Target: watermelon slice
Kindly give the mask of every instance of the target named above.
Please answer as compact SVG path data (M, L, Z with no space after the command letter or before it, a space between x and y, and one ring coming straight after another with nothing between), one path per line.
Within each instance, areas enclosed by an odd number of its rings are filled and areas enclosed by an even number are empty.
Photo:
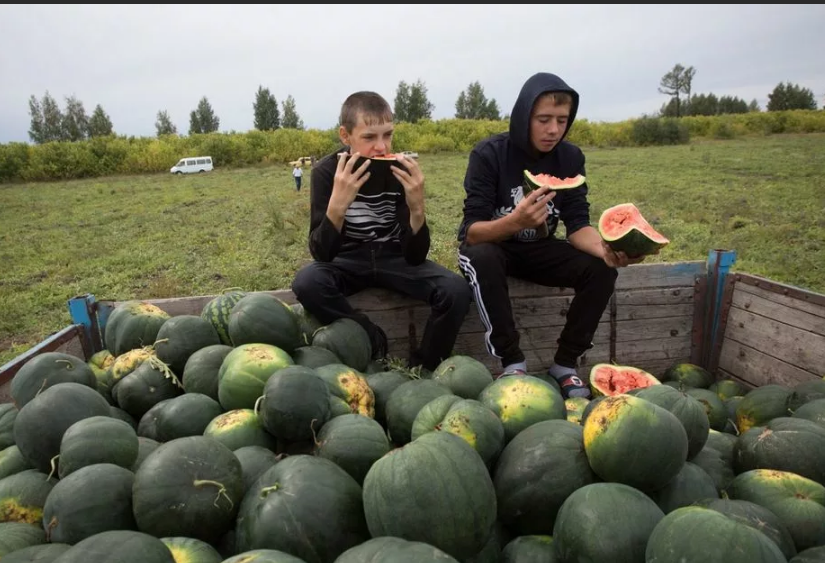
M580 174L570 178L561 178L548 174L531 174L528 170L524 170L524 190L525 196L533 190L545 186L550 186L554 191L577 188L585 183L585 176Z
M610 396L622 394L634 389L642 388L661 384L659 380L651 374L636 367L603 363L599 363L592 367L589 378L594 397L603 396Z
M633 258L654 253L658 250L669 244L669 240L650 225L635 205L631 203L624 203L606 209L600 217L598 225L599 232L607 244L615 251L624 251L628 257Z

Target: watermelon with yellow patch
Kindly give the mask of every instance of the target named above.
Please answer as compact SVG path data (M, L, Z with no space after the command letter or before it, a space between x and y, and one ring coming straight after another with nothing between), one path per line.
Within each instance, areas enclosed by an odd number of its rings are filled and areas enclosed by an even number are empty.
M594 396L612 396L622 394L634 389L638 389L661 384L659 380L651 374L641 369L631 366L600 363L593 366L590 372L589 381Z
M224 410L245 409L254 408L257 399L262 396L265 383L274 372L289 365L295 364L288 352L276 346L264 343L250 343L237 346L225 356L218 373L218 395L219 401Z
M110 373L108 380L110 394L117 383L134 371L145 361L152 357L157 357L153 347L148 346L146 347L133 349L114 358L108 369Z
M36 469L28 469L0 479L0 522L4 523L13 522L33 524L42 524L44 509L47 499L58 480Z
M366 379L366 375L358 370L343 364L330 364L316 368L313 372L326 382L332 394L341 398L349 404L351 412L374 418L375 414L375 396Z
M130 301L119 304L109 315L104 328L104 345L115 357L119 356L133 349L153 345L161 326L169 319L170 315L155 305L147 302L139 301Z
M762 506L774 513L790 532L797 551L801 552L809 548L823 544L825 537L825 486L812 480L788 471L769 469L752 469L738 474L727 488L726 493L730 499L750 501Z
M549 383L537 377L528 375L508 375L499 378L483 390L477 399L500 418L503 424L506 442L508 442L520 432L531 425L544 420L565 419L566 415L565 403L561 393Z
M478 401L471 399L462 399L452 404L443 418L435 427L435 431L449 432L462 438L475 449L488 467L492 465L505 445L505 436L503 424L498 416Z
M565 400L566 419L577 424L581 424L583 416L584 410L590 402L589 399L582 397L571 397Z
M277 439L264 428L262 418L254 409L234 409L216 416L207 426L203 434L220 442L233 451L243 447L258 446L274 451L277 449Z
M666 369L662 377L663 381L675 381L680 383L687 387L709 389L714 382L714 377L708 370L698 365L686 362L677 362ZM713 391L718 393L716 389L710 389Z
M114 364L115 358L108 349L104 349L97 352L90 357L87 363L94 374L97 381L97 388L104 396L108 396L110 392L111 383L111 376L110 367Z
M768 384L753 389L747 392L735 408L735 426L741 434L755 426L763 426L773 418L787 417L791 415L788 406L793 392L790 388L776 384Z
M688 452L688 439L684 426L674 414L651 402L634 396L624 394L606 397L591 411L584 423L584 448L593 471L606 481L626 484L637 489L647 492L662 488L676 476L685 464Z
M199 539L184 537L167 537L160 540L168 547L176 563L221 563L224 559L217 550L208 543Z

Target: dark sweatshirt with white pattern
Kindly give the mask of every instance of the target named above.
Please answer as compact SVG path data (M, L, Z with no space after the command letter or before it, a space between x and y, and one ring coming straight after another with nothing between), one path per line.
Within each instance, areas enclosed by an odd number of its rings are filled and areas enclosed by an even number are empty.
M309 249L312 256L317 261L330 262L340 253L355 250L367 244L377 243L385 250L395 251L404 256L407 262L414 265L424 262L430 249L430 234L426 220L417 233L413 234L410 225L410 213L403 186L391 175L380 189L372 189L369 182L363 186L346 212L341 232L336 229L326 214L332 191L338 160L337 153L349 151L349 147L342 147L319 160L312 169L310 192L310 222Z

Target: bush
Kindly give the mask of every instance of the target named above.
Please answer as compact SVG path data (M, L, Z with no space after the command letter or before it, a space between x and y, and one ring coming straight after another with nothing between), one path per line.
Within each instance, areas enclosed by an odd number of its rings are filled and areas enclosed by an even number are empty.
M12 182L21 180L23 172L29 165L29 145L22 143L11 143L7 145L0 145L0 183Z
M634 120L631 138L636 145L644 146L655 145L666 145L685 144L689 142L690 134L688 127L677 118L658 118L644 117L635 121Z

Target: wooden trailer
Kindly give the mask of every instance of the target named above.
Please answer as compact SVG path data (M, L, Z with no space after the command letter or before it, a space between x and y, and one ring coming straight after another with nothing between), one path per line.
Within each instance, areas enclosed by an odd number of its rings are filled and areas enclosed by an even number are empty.
M640 264L620 269L615 292L594 336L593 347L580 359L579 374L585 377L595 364L608 362L639 367L659 377L669 365L679 361L700 364L720 378L731 377L751 388L772 383L787 385L823 377L825 370L825 295L744 273L731 273L736 251L711 250L706 261ZM544 370L550 365L572 296L571 289L547 288L512 278L509 282L516 322L531 371ZM0 368L0 402L9 402L9 381L24 363L38 354L49 351L62 351L87 360L102 347L102 335L108 315L119 301L99 300L89 294L71 298L67 304L74 322ZM419 339L429 312L428 306L384 290L370 289L351 297L351 302L380 325L389 336L389 355L404 358ZM460 332L453 352L478 358L495 373L502 371L498 359L487 354L483 326L473 304ZM198 314L214 295L146 300L173 315ZM290 290L267 291L289 304L297 302Z

